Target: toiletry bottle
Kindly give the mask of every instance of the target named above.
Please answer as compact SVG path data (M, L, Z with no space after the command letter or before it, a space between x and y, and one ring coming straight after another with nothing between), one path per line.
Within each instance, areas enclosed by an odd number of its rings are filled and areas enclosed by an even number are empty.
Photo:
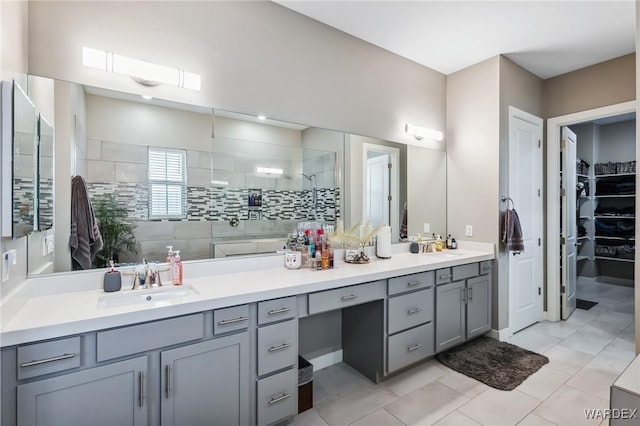
M446 242L446 248L448 249L452 249L452 239L451 234L448 234L448 236Z
M457 243L455 239L456 238L452 238L452 249L457 249Z
M168 273L168 278L167 282L172 282L173 280L173 273L174 259L174 255L173 246L165 246L168 250L167 259L166 257L166 262L169 268Z
M183 266L180 257L180 252L178 249L175 253L174 258L175 258L173 268L173 284L176 285L182 285L183 283Z
M436 251L440 252L441 250L442 252L443 242L440 235L438 235L436 241Z

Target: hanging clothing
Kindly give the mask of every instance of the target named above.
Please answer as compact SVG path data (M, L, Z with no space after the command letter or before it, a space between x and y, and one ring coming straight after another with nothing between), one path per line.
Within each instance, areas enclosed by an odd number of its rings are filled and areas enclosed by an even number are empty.
M404 239L408 237L407 230L407 224L408 218L407 203L405 203L404 206L400 228L400 239Z
M76 176L72 178L71 203L71 230L69 244L71 249L72 263L73 270L78 270L91 269L93 261L96 255L103 247L103 241L93 211L87 188L86 183L81 176Z
M509 209L504 213L503 226L503 236L502 240L508 251L513 251L514 255L522 253L524 250L524 246L523 235L520 222L519 217L515 209Z

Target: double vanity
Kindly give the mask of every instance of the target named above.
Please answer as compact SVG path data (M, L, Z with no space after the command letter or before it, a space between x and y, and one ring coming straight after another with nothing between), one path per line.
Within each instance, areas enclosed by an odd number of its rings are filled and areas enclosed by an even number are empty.
M492 245L475 244L467 248L439 253L394 253L392 258L358 266L339 262L332 271L284 270L282 256L185 263L185 286L107 293L99 289L101 273L85 273L86 283L78 285L79 275L75 275L72 283L58 276L31 279L3 302L2 341L2 425L92 424L97 425L185 425L189 424L270 425L297 415L299 338L307 333L303 319L341 309L343 361L377 383L463 341L486 333L491 327Z

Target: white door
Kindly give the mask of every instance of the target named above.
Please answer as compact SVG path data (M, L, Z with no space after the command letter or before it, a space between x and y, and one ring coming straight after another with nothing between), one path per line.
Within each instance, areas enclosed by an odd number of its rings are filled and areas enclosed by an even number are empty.
M576 308L576 269L577 257L576 184L576 150L577 136L567 127L562 127L561 146L561 233L561 307L561 319L567 319Z
M543 186L542 135L543 123L541 119L510 106L509 129L509 196L513 201L513 207L509 201L507 208L515 208L520 220L524 243L524 251L516 256L509 252L509 303L510 307L509 328L514 333L542 319L543 255L542 239L543 235L543 205L542 190Z
M389 197L390 193L389 158L388 154L383 154L367 159L367 173L366 171L367 182L365 194L366 199L365 204L365 214L369 222L375 226L382 224L390 225L389 219L390 217L390 201Z

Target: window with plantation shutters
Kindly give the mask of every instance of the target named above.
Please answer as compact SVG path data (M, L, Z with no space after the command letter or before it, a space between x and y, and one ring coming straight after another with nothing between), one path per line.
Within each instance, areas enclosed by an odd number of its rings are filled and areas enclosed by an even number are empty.
M152 148L150 147L148 151L148 168L149 172L148 176L149 192L149 214L150 218L184 218L186 214L186 151L182 150L159 148Z

